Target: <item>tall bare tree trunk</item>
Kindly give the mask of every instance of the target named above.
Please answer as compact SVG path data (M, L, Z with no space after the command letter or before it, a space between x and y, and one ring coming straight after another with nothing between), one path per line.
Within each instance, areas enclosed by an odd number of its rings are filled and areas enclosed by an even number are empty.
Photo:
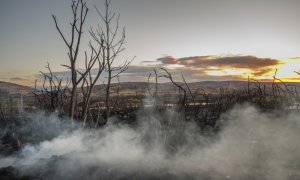
M77 79L77 75L76 62L78 58L79 49L81 41L81 36L83 32L83 26L85 22L86 16L88 12L88 9L85 2L82 0L72 0L72 2L71 6L73 15L73 19L70 24L71 24L71 38L68 42L66 38L66 37L62 32L58 25L56 18L54 15L52 15L57 29L65 44L67 45L68 49L68 55L70 63L70 65L63 65L71 70L71 76L72 86L69 110L69 115L72 120L72 124L74 118L76 106L77 88L78 85L86 75L89 72L85 72L79 79Z
M111 71L109 71L108 74L108 80L106 90L105 104L106 108L106 115L105 117L106 121L107 121L110 115L110 109L109 100L110 94L111 78Z
M109 5L110 2L106 0L106 16L105 14L106 23L105 21L106 27L106 52L107 50L106 56L107 54L106 59L108 71L108 77L106 89L106 96L105 100L106 110L106 118L105 116L106 121L107 121L110 115L110 108L109 104L110 90L112 74L111 67L111 63L110 58L111 60L110 53L111 49L110 44L110 24L108 11Z

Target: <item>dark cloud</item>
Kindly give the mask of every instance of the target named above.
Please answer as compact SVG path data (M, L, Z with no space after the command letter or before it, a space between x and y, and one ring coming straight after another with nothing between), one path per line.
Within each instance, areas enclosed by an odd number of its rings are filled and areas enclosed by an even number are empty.
M162 58L156 59L159 61L163 63L164 64L178 64L183 65L187 67L206 68L214 67L221 68L238 68L253 69L257 69L272 66L282 64L279 60L267 58L260 58L253 56L232 56L228 57L208 56L199 56L187 57L176 59L170 56L167 56Z
M174 57L170 56L164 56L166 57L159 58L156 60L162 62L164 64L177 64L178 63L176 59Z
M186 70L191 71L197 69L195 73L208 76L208 72L217 71L221 71L225 69L245 69L249 70L248 75L257 77L258 76L262 76L267 74L271 71L274 71L274 66L282 64L282 62L276 59L266 58L260 58L253 56L230 56L226 57L214 56L197 56L185 57L176 59L171 56L167 56L157 59L157 61L162 63L165 66L167 66L175 64L182 65ZM229 77L242 77L239 75L231 76L229 73Z
M138 65L140 66L135 65L135 67L133 64L131 67L130 65L126 71L126 73L134 73L145 74L149 74L149 72L153 70L154 67L155 69L155 66L148 66Z

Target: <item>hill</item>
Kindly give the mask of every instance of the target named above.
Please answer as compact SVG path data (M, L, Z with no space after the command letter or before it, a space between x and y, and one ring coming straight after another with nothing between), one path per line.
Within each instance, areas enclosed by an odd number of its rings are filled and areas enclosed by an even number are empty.
M0 81L0 93L5 94L14 94L19 93L26 94L30 93L34 91L34 89L30 87L16 84L8 82Z

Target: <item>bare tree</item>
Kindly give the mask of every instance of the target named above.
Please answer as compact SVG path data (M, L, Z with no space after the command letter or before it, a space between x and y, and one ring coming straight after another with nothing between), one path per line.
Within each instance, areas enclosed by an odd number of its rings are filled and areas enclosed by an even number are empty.
M170 80L172 84L178 88L179 95L179 99L178 106L179 104L178 111L181 111L185 106L187 98L187 96L186 89L182 86L186 85L186 82L180 84L174 81L172 76L171 73L170 73L164 68L159 68L164 71L167 75L161 75L161 77L164 77ZM183 96L182 94L181 92L183 92Z
M105 104L106 110L105 117L106 121L110 115L111 108L112 108L110 103L111 85L114 78L116 78L127 69L129 64L131 63L134 58L130 60L125 60L125 62L120 65L115 66L115 61L118 56L125 50L124 46L126 37L125 30L125 26L121 31L121 35L120 32L119 22L120 14L116 18L116 13L111 13L110 8L111 0L105 0L104 4L105 8L103 15L95 5L95 8L99 15L101 20L104 24L104 27L100 27L99 24L97 29L90 28L90 34L93 38L102 48L101 57L105 62L105 67L104 69L107 73L107 85L105 91L106 92L105 99Z
M68 55L70 63L70 65L63 65L71 69L71 83L72 81L71 97L69 111L69 115L73 121L76 103L76 99L77 87L80 82L81 82L88 72L88 70L85 72L81 74L80 78L77 78L77 76L78 72L76 68L76 64L78 57L83 30L84 25L88 11L86 4L87 3L82 0L72 0L71 9L72 9L73 17L72 21L70 22L71 28L71 39L68 41L66 37L62 32L59 26L58 25L57 20L55 15L52 15L54 21L57 29L68 49Z
M79 107L76 102L80 102L82 106L82 110L80 115L83 119L83 124L85 124L89 109L90 100L93 87L97 82L104 70L107 74L107 78L106 76L107 84L105 87L105 119L107 120L110 115L111 108L117 104L117 100L112 103L110 98L113 79L117 78L119 82L119 75L125 71L134 58L127 60L121 64L115 62L120 53L125 50L124 46L125 42L125 27L120 32L119 23L120 14L116 17L115 13L111 13L110 8L111 0L105 0L105 9L103 14L95 7L104 25L103 29L99 24L97 29L90 28L89 32L94 41L99 45L97 49L90 41L89 48L92 50L89 56L85 50L85 68L83 71L78 69L77 64L83 31L83 29L89 8L88 10L85 0L72 0L71 6L73 17L72 21L70 22L71 28L70 39L68 40L67 36L61 30L58 24L56 17L52 14L56 27L56 28L68 49L69 65L61 65L71 70L71 94L69 106L69 115L73 121L75 114L78 115L77 110ZM77 90L80 85L81 87L82 97L82 101L77 101L78 94ZM92 76L92 70L96 72L96 76ZM94 69L98 66L97 70ZM118 90L119 88L119 83L118 84Z
M102 46L100 45L97 51L90 41L89 46L91 50L91 54L88 58L87 52L85 52L85 68L88 73L86 74L88 75L81 74L84 78L81 86L81 90L83 95L82 112L81 117L82 115L83 121L83 126L85 126L87 117L88 110L90 105L89 104L92 92L93 89L95 85L103 71L105 67L105 61L99 57L102 50ZM92 67L96 64L98 64L98 68L96 74L96 75L93 79L92 74Z
M70 83L68 79L67 80L65 84L62 83L62 79L57 77L52 71L48 62L47 63L46 69L48 70L47 74L46 72L39 71L43 76L43 82L41 90L37 90L37 79L35 82L35 89L33 93L35 97L35 104L39 103L39 106L45 110L50 111L55 111L57 110L61 115L65 113L64 108L67 102L67 94L71 92L69 92L69 87Z

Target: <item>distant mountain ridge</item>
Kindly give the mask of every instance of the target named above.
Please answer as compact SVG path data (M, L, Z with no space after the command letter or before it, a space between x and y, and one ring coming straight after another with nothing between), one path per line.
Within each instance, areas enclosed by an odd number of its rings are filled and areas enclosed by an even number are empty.
M13 94L18 93L20 93L25 94L30 93L34 91L34 89L30 87L17 84L9 82L0 81L0 92L5 93Z
M188 84L191 89L203 88L204 89L217 90L221 88L232 89L242 89L247 88L248 84L248 81L203 81L199 82L195 82L189 83ZM25 94L30 93L34 91L34 88L13 83L8 82L0 81L0 92L5 93L13 94L16 93L20 93ZM137 89L147 91L148 89L148 83L146 82L121 82L120 85L120 90L123 91L134 91ZM171 82L167 82L165 83L159 83L157 87L161 90L165 89L166 91L170 88L174 88L174 87ZM93 92L95 92L100 91L104 89L105 85L95 85ZM270 87L272 84L272 82L258 82L263 86ZM155 84L151 82L150 81L149 86L153 88ZM117 87L117 83L113 83L111 87ZM287 84L295 85L299 85L299 83L289 83ZM250 84L253 86L255 82L251 81Z

